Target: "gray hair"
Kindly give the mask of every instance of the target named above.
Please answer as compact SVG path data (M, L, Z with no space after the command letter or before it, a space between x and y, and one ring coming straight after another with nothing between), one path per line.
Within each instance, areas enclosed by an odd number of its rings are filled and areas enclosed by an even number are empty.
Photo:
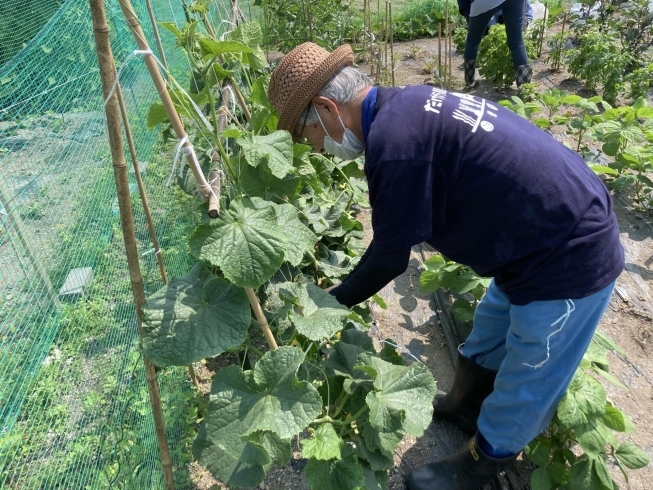
M333 75L329 81L320 89L316 95L325 97L339 104L344 104L350 102L356 98L364 88L374 85L372 79L366 74L350 66L345 66ZM309 125L319 121L315 110L308 112L312 105L310 103L302 112L298 120L301 125Z

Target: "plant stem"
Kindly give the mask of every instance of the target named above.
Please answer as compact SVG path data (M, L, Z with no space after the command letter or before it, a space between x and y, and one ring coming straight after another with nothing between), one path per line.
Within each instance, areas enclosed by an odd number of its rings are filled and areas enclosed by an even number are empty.
M344 425L348 425L362 415L367 411L369 407L365 404L356 414L348 416L344 421Z
M340 414L344 407L350 396L348 393L345 393L338 407L334 413L332 417L336 417Z
M342 421L336 420L331 417L327 416L318 419L312 420L314 421L310 424L329 423L339 426L341 426L345 423Z
M352 193L352 195L347 205L346 209L348 209L350 206L352 202L355 195L355 191L353 185L350 180L347 176L338 165L334 165L337 170L341 175L344 179L351 189Z

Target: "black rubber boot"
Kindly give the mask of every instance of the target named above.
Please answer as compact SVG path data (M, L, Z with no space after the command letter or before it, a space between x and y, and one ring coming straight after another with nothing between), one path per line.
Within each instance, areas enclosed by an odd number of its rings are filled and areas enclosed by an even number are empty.
M449 393L438 393L433 401L434 417L450 421L456 425L467 434L471 434L477 431L477 422L483 401L492 393L497 372L481 367L462 355L459 348L458 356L456 362L453 387Z
M494 477L509 467L518 455L516 454L507 458L498 459L485 455L479 447L476 434L472 439L466 443L459 452L445 459L419 467L408 475L406 482L407 490L476 490L492 481Z
M532 78L533 69L532 65L529 64L525 65L519 65L515 68L516 82L518 87L526 83L530 83Z
M464 60L464 72L465 84L466 88L471 88L475 86L475 60L474 59L470 60Z

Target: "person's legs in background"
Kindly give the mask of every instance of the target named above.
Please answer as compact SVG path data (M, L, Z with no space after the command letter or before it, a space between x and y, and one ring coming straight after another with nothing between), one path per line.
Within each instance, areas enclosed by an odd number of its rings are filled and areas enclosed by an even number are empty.
M496 12L502 9L498 6L474 17L469 17L467 38L466 39L464 54L464 74L466 87L470 87L474 85L475 66L475 62L478 52L479 46L490 21Z
M508 46L511 52L516 78L517 86L531 82L532 76L532 65L529 65L525 45L523 39L523 33L525 4L524 0L507 0L503 5L502 9L506 31Z

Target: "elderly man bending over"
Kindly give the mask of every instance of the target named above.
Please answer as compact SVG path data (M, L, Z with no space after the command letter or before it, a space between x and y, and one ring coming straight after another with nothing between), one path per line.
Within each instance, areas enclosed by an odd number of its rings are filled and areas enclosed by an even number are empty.
M351 67L354 58L350 46L341 46L331 53L310 42L293 49L273 72L268 96L279 114L279 128L290 131L296 140L306 139L317 150L348 160L364 154L372 214L373 240L355 270L331 292L343 305L352 306L370 297L407 268L411 247L425 241L449 258L472 268L477 274L494 278L476 310L471 334L459 349L453 386L448 394L438 394L434 401L434 416L451 420L472 437L456 454L414 470L406 481L410 490L473 490L491 481L546 427L575 372L609 300L616 279L624 267L624 256L609 191L578 155L529 122L491 102L471 95L448 92L431 86L396 88L373 87L368 77Z

